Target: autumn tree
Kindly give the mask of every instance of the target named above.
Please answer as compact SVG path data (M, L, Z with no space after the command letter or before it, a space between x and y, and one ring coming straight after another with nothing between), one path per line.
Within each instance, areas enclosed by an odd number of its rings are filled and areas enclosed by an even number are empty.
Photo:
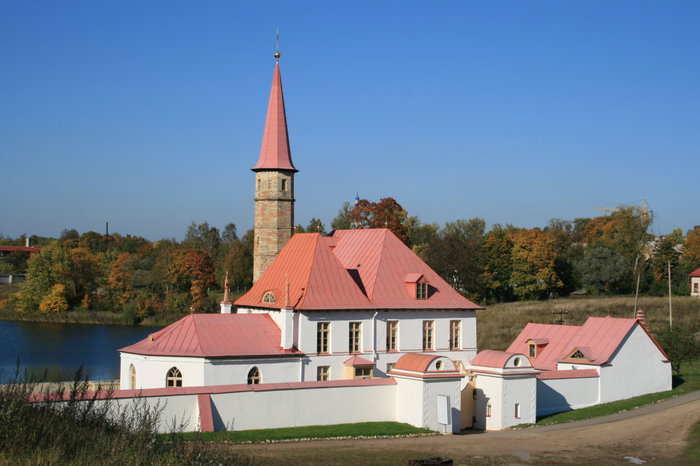
M381 199L379 203L372 202L362 199L357 202L354 209L350 213L350 218L353 225L358 228L387 228L407 245L411 246L408 236L405 224L407 213L395 199L389 197Z
M689 231L685 239L685 243L683 249L683 262L688 265L686 268L689 272L699 267L700 267L700 227L695 227L694 229Z
M131 297L132 288L131 283L133 275L133 268L130 263L131 259L131 253L125 252L119 255L116 261L112 264L108 282L114 299L122 306L126 304Z
M75 248L70 251L72 267L70 268L69 276L73 283L75 296L84 307L89 308L97 301L96 291L100 285L103 274L98 258L89 250L85 248Z
M58 242L54 241L43 248L41 252L33 255L28 261L28 265L26 281L21 284L18 296L21 311L33 312L38 310L40 302L52 289L57 283L63 286L63 296L72 299L75 295L75 287L71 277L72 262L70 252Z
M39 305L39 310L43 313L59 313L67 311L69 309L69 305L66 299L65 292L66 291L64 285L57 283L51 287L51 290L42 299Z
M205 251L199 248L177 248L173 253L168 269L168 276L174 286L183 291L188 290L190 295L192 304L196 310L203 310L208 309L209 305L208 300L208 288L215 285L214 270L212 263Z
M522 229L513 234L512 263L511 282L513 286L515 295L522 299L541 299L546 298L555 290L563 285L555 270L555 262L556 256L553 246L553 237L538 228L532 229Z

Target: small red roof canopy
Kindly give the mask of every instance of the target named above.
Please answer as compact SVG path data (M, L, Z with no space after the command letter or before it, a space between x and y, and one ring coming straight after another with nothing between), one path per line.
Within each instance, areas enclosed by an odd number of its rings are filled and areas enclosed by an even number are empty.
M183 318L159 331L152 334L143 340L119 350L121 352L145 355L159 355L213 358L222 357L233 357L303 355L297 349L285 350L280 347L281 331L268 314L193 314Z
M633 330L635 325L640 325L659 350L664 359L668 359L666 355L644 326L636 319L613 318L608 316L603 318L599 317L589 317L582 326L573 326L529 323L506 351L528 354L528 341L546 338L550 341L544 346L538 345L535 358L530 358L535 368L545 370L556 370L558 362L574 362L580 364L602 365L608 363L629 333ZM565 359L578 350L583 354L586 359Z
M287 302L292 309L299 310L388 309L447 309L474 310L482 308L459 294L391 232L387 229L335 230L333 237L324 237L317 233L296 233L249 291L235 302L237 307L285 308ZM429 289L427 299L417 299L416 295L407 291L405 280L411 274L421 274ZM263 302L263 297L270 290L275 296L274 303ZM285 290L289 290L289 301Z
M258 161L252 171L268 170L287 170L296 172L297 170L292 163L291 158L284 102L279 65L277 62L275 68L261 147L260 156Z
M689 274L689 277L700 277L700 267Z
M473 366L478 366L496 368L500 369L504 368L509 359L514 356L523 356L519 353L515 353L492 350L482 350L477 355L470 363ZM521 367L530 367L528 363L527 365Z

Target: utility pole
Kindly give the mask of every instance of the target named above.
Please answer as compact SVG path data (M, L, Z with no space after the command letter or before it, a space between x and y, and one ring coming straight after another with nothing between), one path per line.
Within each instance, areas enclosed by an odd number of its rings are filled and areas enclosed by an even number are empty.
M671 265L669 260L668 262L668 281L669 303L669 321L670 327L672 330L672 297L671 276Z

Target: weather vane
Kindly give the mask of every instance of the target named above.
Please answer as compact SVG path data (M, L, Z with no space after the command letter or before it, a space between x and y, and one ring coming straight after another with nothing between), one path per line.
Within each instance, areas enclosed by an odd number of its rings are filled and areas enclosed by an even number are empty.
M277 28L276 33L276 51L274 55L278 64L280 56L279 47L279 28Z

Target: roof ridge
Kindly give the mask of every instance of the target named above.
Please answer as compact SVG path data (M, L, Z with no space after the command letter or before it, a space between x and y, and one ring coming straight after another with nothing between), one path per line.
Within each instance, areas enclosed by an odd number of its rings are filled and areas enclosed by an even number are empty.
M376 272L374 282L372 288L372 296L367 296L369 301L373 303L374 301L374 295L376 288L376 286L380 276L380 272L385 261L384 258L387 249L386 244L389 230L387 228L379 229L382 236L381 242L381 246L377 263Z
M311 274L313 269L313 265L316 259L316 253L319 246L319 239L322 235L319 233L312 233L313 237L313 253L311 254L309 266L305 269L305 276L303 276L301 282L304 286L301 288L302 292L300 297L294 305L293 308L302 308L308 291Z
M189 314L192 319L193 324L194 334L193 336L196 342L196 347L200 352L200 353L204 354L204 351L202 347L202 343L199 337L199 332L198 319L194 317L197 314Z

